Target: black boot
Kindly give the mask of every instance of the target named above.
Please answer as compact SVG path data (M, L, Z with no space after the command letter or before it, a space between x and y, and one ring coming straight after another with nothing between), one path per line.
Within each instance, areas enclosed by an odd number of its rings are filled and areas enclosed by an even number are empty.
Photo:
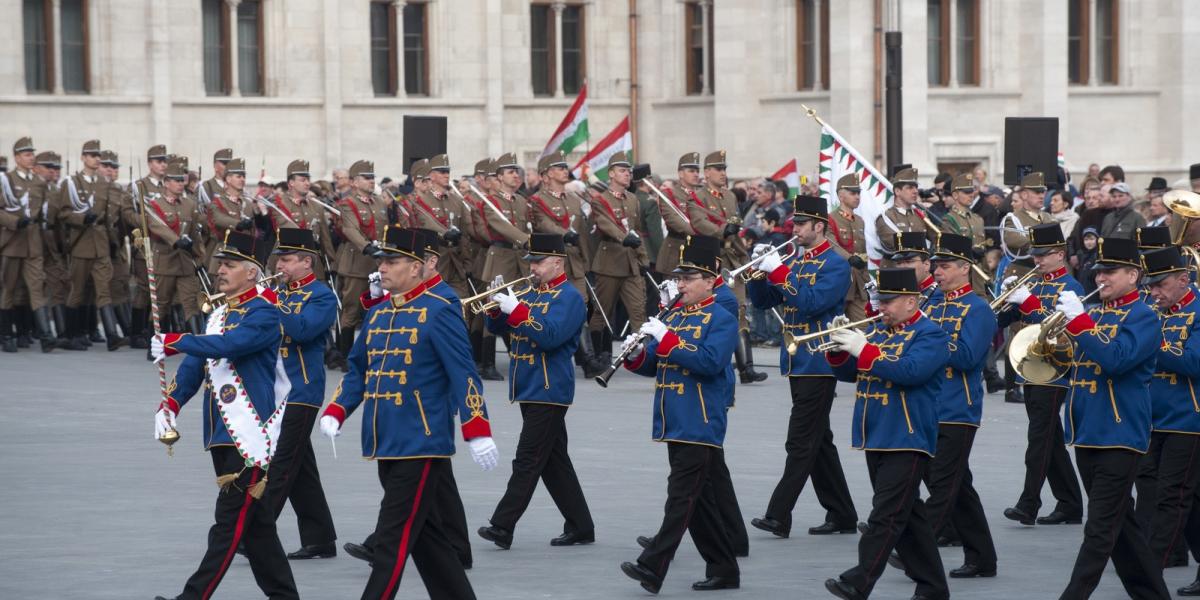
M85 314L87 327L88 337L91 343L100 343L106 341L99 331L98 314L98 308L94 305L87 305Z
M131 318L130 347L134 349L149 349L149 343L147 329L148 309L133 308L131 311Z
M473 360L478 371L482 365L482 330L479 331L469 331L469 339L471 344Z
M69 322L68 313L68 308L63 305L55 305L50 308L50 312L55 330L56 338L63 341L70 339L75 334L73 325Z
M496 381L503 381L504 377L499 373L495 366L496 346L497 337L493 336L485 336L482 341L481 352L482 350L480 376L483 380Z
M606 365L606 366L612 362L612 355L613 333L606 329L602 329L599 333L599 344L596 344L595 352L600 361ZM630 335L635 334L630 332Z
M193 335L201 335L205 333L206 327L204 315L199 313L194 315L188 320L189 329Z
M14 320L14 326L16 330L18 348L23 349L32 347L34 324L34 317L32 309L29 305L23 305L14 310L12 316Z
M592 355L590 360L584 367L584 373L586 378L591 379L599 375L605 371L610 364L602 358L603 346L601 346L603 337L602 332L596 331L590 331L586 336L592 347Z
M340 349L339 335L332 331L326 331L326 343L325 364L327 368L331 369L340 368L345 365L345 358Z
M128 303L113 307L113 311L123 337L127 339L123 343L128 342L128 338L132 336L132 319Z
M117 321L116 312L111 305L100 307L99 311L106 341L106 346L108 351L114 351L125 344L126 340L120 336L117 327Z
M583 368L586 372L589 365L594 359L594 351L592 345L591 337L585 325L581 329L578 346L574 357L576 365Z
M64 318L65 322L63 333L57 341L57 346L62 349L73 351L84 351L88 349L82 325L83 320L82 309L78 308L64 307Z
M735 359L739 373L740 383L745 384L760 382L767 378L766 372L757 372L754 368L754 364L751 345L749 341L749 336L748 332L742 331L738 338L738 343L735 349Z
M8 309L0 309L0 350L6 353L14 353L18 351L17 340L13 327L11 315L13 311Z
M49 353L55 346L55 339L52 332L51 325L52 318L48 307L42 306L34 312L34 322L38 339L43 353Z

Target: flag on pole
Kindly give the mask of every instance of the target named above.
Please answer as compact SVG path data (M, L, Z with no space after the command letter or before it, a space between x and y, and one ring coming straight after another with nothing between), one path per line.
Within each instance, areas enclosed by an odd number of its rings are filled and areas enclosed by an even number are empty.
M632 139L629 124L629 117L627 116L610 132L596 144L592 148L572 169L573 174L578 178L585 177L585 171L593 173L600 179L604 181L608 180L607 170L608 160L614 153L632 150Z
M875 229L875 219L893 202L892 182L881 174L833 129L822 121L822 130L819 155L819 183L821 196L827 200L832 211L837 203L836 185L839 179L847 173L854 173L861 184L860 206L854 212L864 219L868 256L872 259L881 259L881 249Z
M793 199L798 195L800 183L797 164L797 160L794 158L768 178L773 181L782 180L788 185L788 196L789 200Z
M544 149L541 155L543 157L557 150L562 152L564 156L568 154L575 148L586 142L589 135L588 122L587 89L586 82L581 88L575 100Z

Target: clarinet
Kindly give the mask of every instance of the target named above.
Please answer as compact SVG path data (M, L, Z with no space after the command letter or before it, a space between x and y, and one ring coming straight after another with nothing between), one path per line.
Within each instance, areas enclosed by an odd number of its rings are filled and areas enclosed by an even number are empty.
M615 358L613 363L601 374L594 378L596 382L603 388L607 388L609 381L628 356L632 349L644 342L648 335L643 335L637 343L631 344L619 355ZM660 319L664 316L678 304L682 297L682 293L678 293L660 312L656 317Z

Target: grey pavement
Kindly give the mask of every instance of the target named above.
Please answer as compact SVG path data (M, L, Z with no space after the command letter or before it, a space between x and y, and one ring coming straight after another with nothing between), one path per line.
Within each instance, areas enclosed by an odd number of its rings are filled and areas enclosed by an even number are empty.
M0 441L0 598L146 599L177 594L202 555L216 492L210 459L201 449L199 406L185 406L180 419L181 440L172 459L151 434L158 394L155 370L136 350L108 353L95 345L90 352L0 355L3 415ZM561 531L562 521L547 494L540 487L517 529L513 549L505 551L474 537L475 567L468 573L479 598L644 598L649 596L618 570L619 563L637 557L636 535L654 533L661 521L667 469L666 447L650 440L651 380L620 371L606 391L579 377L575 404L568 415L571 452L598 527L596 545L553 549L547 542ZM988 396L984 423L971 460L999 553L998 578L949 582L954 598L1056 598L1065 585L1082 536L1082 526L1021 526L1002 517L1002 510L1015 502L1021 479L1026 419L1023 406L1004 404L999 394ZM814 537L804 531L824 516L809 488L796 506L794 536L782 540L751 528L750 558L741 560L742 589L708 594L690 591L690 583L703 578L704 566L689 538L680 548L661 593L663 597L827 598L822 582L854 564L857 535ZM727 439L727 458L746 520L761 514L783 465L783 444L790 402L786 383L775 369L765 383L740 387ZM328 439L312 436L341 542L361 540L373 529L381 493L374 464L361 458L356 413L338 440L336 461ZM489 382L485 391L502 465L490 474L480 471L461 442L454 466L472 530L485 525L504 488L520 425L519 410L505 401L503 384ZM366 564L342 554L334 559L291 563L302 597L318 599L358 598L369 572ZM861 519L869 511L870 491L863 454L848 448L851 388L842 384L832 417L835 437ZM238 557L227 574L215 598L261 598L245 559ZM914 586L901 573L888 568L871 598L909 598ZM279 531L285 549L295 550L300 542L290 507L280 516ZM1110 566L1094 598L1114 599L1127 597ZM400 590L400 598L428 597L410 562ZM1165 579L1172 590L1193 580L1194 569L1168 568ZM961 548L941 551L947 570L962 564ZM774 363L775 352L759 349L760 362ZM333 372L326 386L331 393L342 373Z

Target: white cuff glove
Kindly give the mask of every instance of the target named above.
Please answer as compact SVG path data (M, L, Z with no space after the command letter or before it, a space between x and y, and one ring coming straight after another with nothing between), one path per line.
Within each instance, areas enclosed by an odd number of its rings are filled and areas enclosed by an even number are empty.
M510 291L493 294L490 299L498 304L499 308L504 314L509 315L515 310L519 303L519 301L515 295Z
M878 283L873 279L869 278L864 286L868 294L869 302L872 307L877 310L880 309L880 301L878 291Z
M499 454L498 449L492 437L477 437L468 441L472 456L476 463L485 471L489 471L497 467Z
M622 343L618 356L625 356L628 358L633 358L637 356L641 353L641 348L643 345L641 342L641 336L637 334L628 335Z
M382 288L381 279L381 274L377 271L368 275L370 298L375 299L382 297L386 291Z
M1072 320L1085 312L1082 302L1076 293L1068 290L1061 293L1058 299L1057 310L1063 312L1068 321Z
M853 329L841 329L830 334L830 339L835 345L838 351L842 351L847 352L856 357L860 355L867 342L865 334L860 331Z
M151 337L151 355L155 363L161 362L166 357L164 349L163 336L162 334L157 334Z
M159 440L169 431L175 429L175 414L169 409L164 407L159 409L155 415L155 440Z
M1015 275L1011 275L1004 278L1001 284L1001 288L1007 288L1013 284L1013 283L1019 279L1019 277Z
M669 330L667 326L655 317L651 317L639 330L639 336L644 335L653 336L655 340L661 342L665 335Z
M329 415L325 415L320 418L319 423L320 430L322 434L332 439L340 435L340 424L334 416Z
M753 246L751 255L751 259L756 259L764 253L773 248L770 244L762 243L758 243Z
M504 283L504 279L503 275L496 275L492 281L489 289L493 289L501 287Z
M1018 306L1024 303L1031 295L1031 293L1028 288L1023 287L1013 291L1007 298L1007 302Z
M672 301L679 294L677 282L671 279L667 279L659 289L660 295L660 305L666 307L668 303Z
M758 270L762 271L769 274L773 272L781 266L783 265L782 260L777 249L764 254L758 265Z

